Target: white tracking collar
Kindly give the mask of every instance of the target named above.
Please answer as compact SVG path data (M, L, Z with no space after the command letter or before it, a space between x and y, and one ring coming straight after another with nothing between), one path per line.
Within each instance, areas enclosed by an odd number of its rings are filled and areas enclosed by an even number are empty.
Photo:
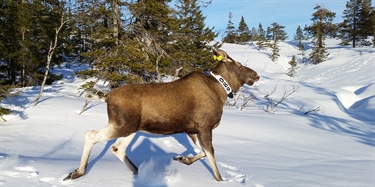
M228 95L228 97L233 98L233 95L232 90L230 86L225 80L224 78L219 75L215 75L212 71L210 73L213 77L219 81L227 93Z

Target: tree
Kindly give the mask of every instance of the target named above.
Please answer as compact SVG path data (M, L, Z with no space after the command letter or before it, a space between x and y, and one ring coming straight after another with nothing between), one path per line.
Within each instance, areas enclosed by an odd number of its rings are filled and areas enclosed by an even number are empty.
M372 35L374 31L373 28L373 24L371 18L371 14L373 10L374 12L374 7L371 6L371 0L362 0L362 2L360 8L360 18L358 23L359 29L359 34L361 38L366 39L367 37Z
M45 58L46 59L49 43L54 37L49 31L54 30L55 25L59 23L59 12L56 7L63 7L64 1L36 0L33 1L19 0L13 1L2 1L1 22L2 28L0 32L2 45L0 45L3 49L1 53L2 68L1 73L3 77L3 81L7 84L13 84L22 86L31 85L39 85L43 78L44 68L46 64ZM58 53L52 57L51 65L59 65L62 61L62 53L65 49L61 46L57 46ZM51 74L47 78L47 83L49 83L57 77Z
M268 35L269 37L272 41L270 44L270 46L272 50L270 57L273 62L277 61L280 55L279 53L280 49L278 45L279 41L282 40L286 40L287 36L286 32L283 29L286 27L280 25L275 22L273 23L272 23L271 27L267 27L269 28L267 29L269 33Z
M237 30L238 40L238 42L248 42L251 38L250 31L247 25L243 16L242 16L240 21L239 26Z
M276 41L282 41L287 39L287 33L284 31L285 27L286 26L282 26L275 22L274 22L271 24L270 31L271 40Z
M342 44L346 44L350 41L352 41L352 45L354 49L356 46L356 41L359 34L359 21L361 18L361 6L362 0L351 0L346 2L346 8L343 12L344 16L343 17L343 22L339 25L341 29L340 32L341 32L341 36Z
M129 60L124 55L125 52L124 47L120 46L118 31L119 27L120 15L117 14L119 6L118 1L105 1L107 0L99 1L89 1L79 0L76 12L78 15L76 19L78 31L77 35L82 45L81 62L90 64L94 67L89 70L84 70L76 73L82 78L99 78L108 82L110 87L113 88L120 86L124 81L128 81L132 77L121 73L126 70L126 64ZM137 58L135 54L133 58Z
M265 32L261 23L259 23L257 33L258 38L257 36L257 38L258 42L257 40L258 50L259 50L265 46L267 41L266 36L266 32Z
M7 97L10 91L10 86L8 85L3 85L3 83L4 82L0 81L0 102L5 98ZM6 108L0 106L0 120L5 121L7 121L1 116L6 115L11 113L10 109Z
M232 43L236 43L236 36L237 38L235 28L233 24L232 19L233 16L231 12L229 12L229 18L227 26L225 31L226 35L223 39L223 42Z
M297 67L296 68L297 64L296 57L293 55L291 60L288 62L291 66L292 67L288 68L287 74L289 77L293 77L295 76Z
M371 13L371 17L372 29L373 33L372 31L373 41L373 47L375 47L375 10L373 9Z
M183 75L189 72L196 70L202 70L211 67L211 61L212 57L211 52L211 47L209 44L209 42L213 41L217 34L213 31L214 27L210 28L206 26L204 22L206 17L203 16L202 9L210 3L201 6L200 3L202 1L196 0L178 0L176 6L177 7L176 11L178 27L174 32L173 37L175 40L171 48L168 52L171 58L175 60L171 62L172 66L170 69L169 74L172 75L174 71L182 67L184 69L180 69L180 73Z
M277 40L275 41L271 41L271 43L269 44L272 51L271 56L270 54L270 59L274 62L276 62L280 55L279 52L280 50L278 45L278 41Z
M305 40L308 40L312 38L312 33L310 31L310 27L305 24L303 31L303 35Z
M257 38L259 38L257 29L254 27L253 26L250 32L251 40L255 41L259 39Z
M335 18L335 13L334 13L323 7L319 5L318 5L313 9L316 10L312 15L312 19L313 23L309 28L309 29L313 36L314 37L312 43L313 45L312 52L310 55L310 59L312 64L318 64L324 61L325 61L329 54L326 50L325 43L325 39L328 33L332 31L333 24L332 23L334 16Z
M298 41L298 42L297 46L300 51L301 51L302 61L304 61L304 50L305 50L304 46L302 42L302 40L304 40L303 32L300 26L298 26L296 32L294 36L294 40Z
M39 95L36 98L33 104L33 106L36 106L43 93L45 84L46 84L47 76L48 76L52 58L57 47L57 46L59 35L60 32L66 22L65 17L63 13L61 13L60 24L55 28L54 39L50 41L50 43L46 59L46 66L45 73L42 84L41 86Z
M167 5L172 1L170 0L160 0L156 1L148 0L138 0L137 2L126 4L132 16L132 20L128 26L129 28L126 34L127 37L137 43L137 47L130 47L135 49L134 53L138 53L140 58L130 62L129 68L134 75L141 78L142 82L148 82L161 81L161 77L167 69L171 68L171 62L168 49L169 51L173 46L169 44L175 42L175 38L174 31L178 30L178 22L176 16L171 16L176 13ZM155 76L157 77L155 81Z

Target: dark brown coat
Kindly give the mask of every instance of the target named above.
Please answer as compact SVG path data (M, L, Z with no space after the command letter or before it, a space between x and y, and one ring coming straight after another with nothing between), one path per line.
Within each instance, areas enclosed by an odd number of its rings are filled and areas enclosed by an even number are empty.
M97 142L111 139L118 138L112 149L114 153L121 161L125 162L135 174L138 168L127 158L125 150L138 130L157 134L162 134L187 133L196 145L202 148L202 152L193 157L179 156L174 159L186 164L191 164L200 158L207 156L213 169L215 180L222 180L219 172L217 168L212 145L212 130L218 126L223 112L223 106L227 97L227 93L220 82L211 75L206 75L201 72L194 72L178 80L167 83L137 84L128 85L117 88L111 91L107 98L107 106L109 121L107 128L97 131L88 131L86 134L86 140L80 166L77 170L71 173L66 179L74 179L83 175L86 171L88 157L92 147ZM235 92L244 84L250 85L259 80L258 74L253 70L235 61L222 50L216 50L213 55L222 56L221 61L212 69L212 73L221 76Z

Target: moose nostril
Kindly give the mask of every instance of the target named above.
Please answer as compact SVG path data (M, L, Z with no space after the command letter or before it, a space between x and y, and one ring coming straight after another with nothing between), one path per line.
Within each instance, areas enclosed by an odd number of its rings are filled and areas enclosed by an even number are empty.
M257 76L255 77L255 81L257 81L261 78L258 76Z

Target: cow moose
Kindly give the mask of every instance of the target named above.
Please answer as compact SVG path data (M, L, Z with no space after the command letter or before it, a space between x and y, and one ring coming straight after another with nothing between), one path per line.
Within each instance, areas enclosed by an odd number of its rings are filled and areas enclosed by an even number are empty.
M134 174L137 174L138 169L126 155L126 149L133 139L137 131L142 131L150 133L166 135L178 133L186 133L192 140L203 151L194 156L177 156L173 159L183 163L189 165L201 158L207 156L216 180L221 182L222 178L216 164L212 142L212 131L219 125L223 112L223 108L228 96L233 97L232 93L237 91L245 84L250 85L259 80L258 74L253 70L232 59L224 50L213 50L214 55L214 59L218 61L216 66L207 74L200 72L193 72L175 81L164 83L136 84L131 84L116 88L111 91L106 98L108 118L108 126L100 130L90 130L85 133L85 141L82 155L79 167L68 175L64 180L69 180L76 179L84 175L86 172L89 156L92 148L96 143L117 138L116 142L112 146L111 150L121 161L125 163Z

